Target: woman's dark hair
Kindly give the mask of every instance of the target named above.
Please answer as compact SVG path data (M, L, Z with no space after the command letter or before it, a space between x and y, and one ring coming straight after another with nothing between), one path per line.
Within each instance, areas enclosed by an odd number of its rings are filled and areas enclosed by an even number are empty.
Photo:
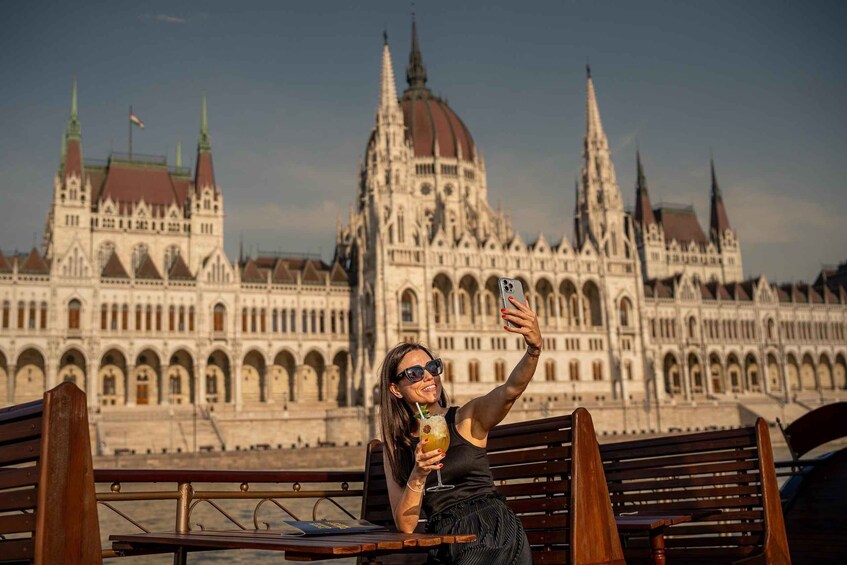
M435 358L431 351L422 343L400 343L388 352L379 369L380 385L380 418L384 455L387 459L394 479L399 485L405 485L414 464L412 445L412 434L416 431L417 425L415 421L413 409L407 403L390 392L390 385L396 381L396 377L399 372L398 368L402 360L408 353L418 350L427 354L431 360ZM445 407L449 404L443 387L438 405Z

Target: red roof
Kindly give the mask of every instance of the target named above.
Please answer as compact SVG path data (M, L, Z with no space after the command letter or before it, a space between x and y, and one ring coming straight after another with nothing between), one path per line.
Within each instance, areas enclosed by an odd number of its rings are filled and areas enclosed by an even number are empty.
M296 283L296 277L292 274L283 260L278 260L276 265L273 270L272 281L275 283L279 283L283 284L288 283Z
M315 285L325 285L328 279L331 284L337 284L349 285L350 283L346 273L338 262L330 265L316 258L261 256L251 259L247 259L242 265L242 282L265 283L270 272L272 284L290 284L298 282L295 272L300 271L300 280L302 284Z
M66 141L66 152L64 164L64 172L65 176L75 174L82 179L82 156L80 144L80 140L77 138L71 138Z
M129 277L118 256L118 254L113 252L110 256L105 265L101 274L102 277L111 278L129 278Z
M264 283L267 279L260 272L256 264L252 259L248 259L247 263L243 267L241 278L242 282L251 283Z
M197 157L195 185L197 191L206 186L210 186L214 188L215 184L214 177L212 158L211 152L205 151L199 151Z
M109 198L118 203L132 204L143 201L154 208L154 214L157 208L160 214L164 212L164 207L173 204L182 207L186 202L190 181L183 177L173 178L165 167L131 165L120 163L113 163L107 168L105 181L98 200L105 200ZM121 212L126 209L121 206Z
M49 267L36 248L33 248L27 257L22 266L19 267L19 272L27 274L49 274Z
M698 244L704 245L708 243L708 239L702 229L692 207L660 207L654 211L658 221L662 225L666 242L675 240L681 244L687 244L692 241Z
M11 272L12 268L1 251L0 252L0 272Z
M427 90L412 90L407 92L401 102L406 128L407 139L412 143L415 157L435 157L435 140L438 144L438 155L442 157L458 158L460 150L462 160L471 162L474 158L475 148L472 136L462 121L443 100L434 96Z
M190 280L194 278L190 270L183 259L181 255L176 255L172 265L168 273L168 278L178 280Z
M145 279L161 280L161 276L152 259L149 254L144 256L135 273L136 278Z

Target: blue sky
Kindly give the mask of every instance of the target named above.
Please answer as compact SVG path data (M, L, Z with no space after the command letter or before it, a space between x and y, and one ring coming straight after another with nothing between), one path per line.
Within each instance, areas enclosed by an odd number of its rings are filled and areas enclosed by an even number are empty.
M847 260L844 186L847 179L847 57L847 7L841 2L771 0L690 2L605 0L544 2L419 0L416 7L422 50L432 90L443 95L468 126L487 161L490 201L511 211L515 225L529 242L542 230L551 242L572 234L573 180L578 171L585 120L585 62L591 63L602 116L625 203L634 204L635 148L640 147L653 202L693 203L703 225L708 223L709 155L713 153L731 221L741 239L745 273L780 281L813 278L822 265ZM105 158L110 150L126 151L129 104L147 127L134 133L134 151L174 157L177 141L182 141L184 160L193 164L202 94L207 94L216 176L226 198L226 248L234 258L242 233L246 249L333 254L336 216L345 213L355 200L357 167L375 118L383 28L387 28L400 92L404 87L410 37L410 3L386 0L289 2L48 2L11 0L1 3L5 23L0 48L0 249L28 249L43 232L73 80L77 76L85 158Z

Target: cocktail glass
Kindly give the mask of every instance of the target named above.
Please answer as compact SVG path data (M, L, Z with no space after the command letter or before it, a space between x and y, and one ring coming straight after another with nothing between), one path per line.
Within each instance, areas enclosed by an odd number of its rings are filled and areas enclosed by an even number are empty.
M439 449L446 454L449 447L450 441L450 435L446 420L442 415L433 415L420 420L419 436L421 441L428 439L427 443L423 444L422 450L426 452ZM438 481L437 485L427 488L426 492L436 492L453 489L456 486L443 484L441 476L440 469L437 469L437 477Z

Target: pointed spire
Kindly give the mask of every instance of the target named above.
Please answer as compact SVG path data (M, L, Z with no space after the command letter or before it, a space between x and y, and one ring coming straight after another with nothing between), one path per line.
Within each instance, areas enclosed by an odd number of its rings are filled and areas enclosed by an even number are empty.
M640 157L640 151L637 149L637 173L636 196L636 203L635 220L644 230L648 225L656 223L655 217L653 213L651 202L649 196L647 184Z
M70 138L78 138L81 133L81 128L78 115L78 96L77 81L75 77L73 80L71 106L70 113L66 129L67 131L66 135Z
M62 134L61 142L60 157L60 164L63 165L65 161L67 148L66 136L67 134L65 129L63 129Z
M195 190L199 192L206 186L215 187L210 139L208 131L207 112L205 93L202 98L201 125L197 151L197 159L195 173Z
M398 104L395 81L390 51L387 39L387 33L384 33L384 41L382 58L381 77L380 100L380 108L384 109L399 105Z
M731 227L722 197L721 191L719 187L715 171L714 160L710 158L711 178L711 199L710 230L713 239L719 239L727 230L731 230Z
M206 151L210 151L211 149L210 139L208 131L207 112L206 96L203 93L202 100L201 125L199 141L198 142L198 150Z
M601 136L605 138L605 134L602 127L598 103L597 103L595 91L591 74L590 66L586 66L587 74L587 129L586 136L595 138Z
M412 47L407 68L407 82L410 89L426 89L427 75L425 66L423 62L422 55L420 50L416 24L416 18L413 12L412 19Z
M81 179L82 175L81 125L79 120L78 111L77 82L75 77L73 81L70 113L65 131L64 138L62 159L64 168L64 177L74 174Z
M182 159L181 142L177 141L176 152L176 162L175 164L177 169L181 169L182 167Z

